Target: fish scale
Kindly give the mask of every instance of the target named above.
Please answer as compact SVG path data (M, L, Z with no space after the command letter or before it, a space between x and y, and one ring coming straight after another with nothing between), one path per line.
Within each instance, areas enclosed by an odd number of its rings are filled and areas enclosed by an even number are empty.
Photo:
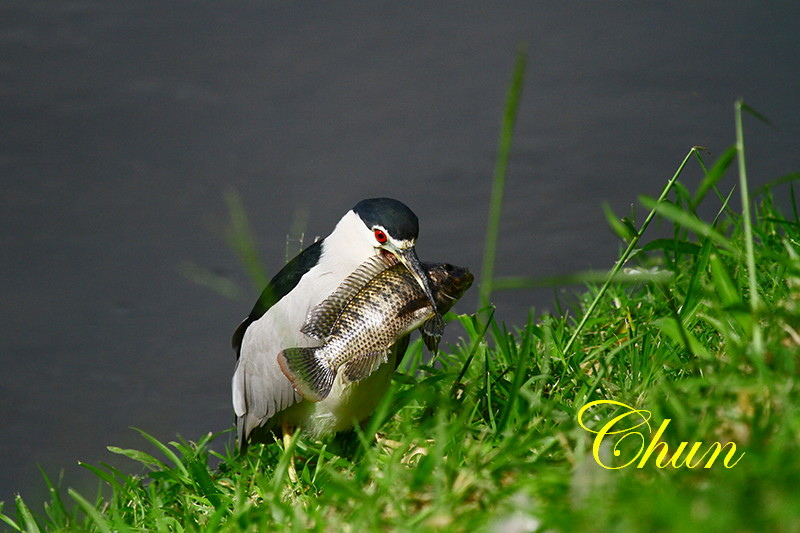
M336 308L331 308L327 301L320 305L325 317L336 316L329 330L327 343L316 353L316 357L331 366L338 367L353 358L353 354L370 355L380 352L380 362L385 360L387 351L397 338L410 329L411 325L425 317L425 307L410 313L401 313L407 302L426 297L413 276L403 265L390 265L381 255L372 260L357 271L353 279L363 279L362 274L375 274L361 289L356 285L345 284L345 288L358 291L337 316ZM326 326L329 322L323 321L322 326ZM426 299L421 304L428 303Z
M424 323L423 336L429 349L435 351L442 331L433 326L435 311L414 276L406 267L378 254L371 258L343 281L335 292L311 311L301 331L324 342L320 347L284 349L278 356L280 367L298 392L310 401L320 401L326 397L340 368L345 382L358 381L367 377L386 361L390 347L401 337ZM424 262L423 266L428 275L439 313L446 312L473 282L473 276L467 269L446 264Z

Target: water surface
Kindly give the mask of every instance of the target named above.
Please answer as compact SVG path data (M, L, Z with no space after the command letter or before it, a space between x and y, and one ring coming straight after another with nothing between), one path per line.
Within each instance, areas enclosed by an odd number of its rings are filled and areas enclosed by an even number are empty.
M746 120L750 177L759 184L799 169L800 14L795 2L647 2L537 3L392 2L308 4L268 2L158 2L7 0L0 8L0 287L2 314L0 341L0 500L9 501L16 490L36 502L45 492L36 464L55 476L65 468L66 484L83 488L90 483L75 463L112 460L105 446L146 447L131 425L169 441L178 433L190 439L231 426L229 382L234 360L228 339L258 293L225 243L225 190L240 192L270 273L280 268L293 219L307 215L307 240L327 234L341 215L361 198L382 195L403 199L420 217L422 229L418 250L422 259L480 267L487 206L503 101L517 46L527 43L529 64L508 177L497 274L542 277L611 266L619 245L603 222L602 201L624 214L642 193L657 195L692 145L708 147L710 161L734 142L733 103L740 96L774 122L774 129ZM553 310L553 289L497 294L498 318L519 325L531 307ZM241 288L241 299L230 300L184 277L186 263L208 268ZM471 311L478 291L472 290L456 309ZM700 174L692 165L685 179L696 184Z

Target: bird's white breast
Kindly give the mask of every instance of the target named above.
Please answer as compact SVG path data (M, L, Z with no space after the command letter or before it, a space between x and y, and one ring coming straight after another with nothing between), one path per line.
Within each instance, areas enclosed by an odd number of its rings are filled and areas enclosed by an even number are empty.
M349 427L353 417L363 418L369 415L388 384L394 365L392 360L368 379L345 387L338 377L328 398L318 403L298 402L300 398L280 369L277 360L278 353L285 348L320 345L320 341L309 337L300 332L310 309L334 292L342 281L376 251L365 235L366 227L357 215L351 211L340 220L333 232L323 242L319 262L303 275L297 285L262 316L248 327L243 337L239 361L233 379L233 403L236 414L241 417L250 412L260 418L274 418L273 422L285 422L303 427L306 431L319 434Z

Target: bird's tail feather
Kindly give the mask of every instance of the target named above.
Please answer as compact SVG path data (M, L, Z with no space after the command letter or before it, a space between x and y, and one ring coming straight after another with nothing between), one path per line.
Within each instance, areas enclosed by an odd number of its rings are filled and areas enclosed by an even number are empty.
M278 354L278 361L282 371L292 383L295 389L307 400L314 402L320 401L326 398L330 392L336 375L336 370L316 357L317 348L299 348L287 348Z

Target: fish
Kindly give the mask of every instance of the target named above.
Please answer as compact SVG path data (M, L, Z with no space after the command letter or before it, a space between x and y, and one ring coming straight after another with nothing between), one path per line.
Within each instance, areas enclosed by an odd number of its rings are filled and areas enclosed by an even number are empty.
M321 401L327 397L340 370L345 383L356 382L367 377L388 360L389 350L398 339L419 327L427 348L436 354L443 329L441 318L470 287L475 278L467 268L444 263L422 263L422 268L428 277L434 298L435 308L412 273L404 265L389 257L377 255L362 264L340 284L336 291L309 312L301 331L310 337L323 341L322 346L286 348L277 355L280 367L295 389L304 399L314 402Z

